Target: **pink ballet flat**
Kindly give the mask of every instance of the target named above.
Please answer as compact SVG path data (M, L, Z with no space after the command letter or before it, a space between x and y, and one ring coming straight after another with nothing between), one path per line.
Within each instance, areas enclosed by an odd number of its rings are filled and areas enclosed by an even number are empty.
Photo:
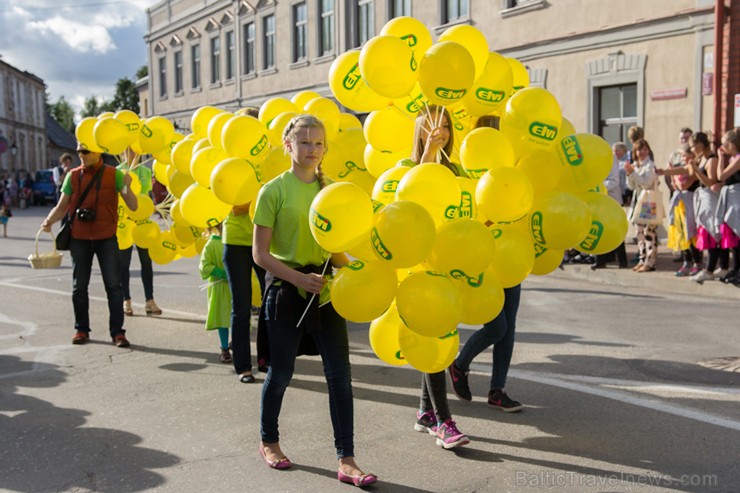
M288 458L284 456L279 459L275 461L270 461L266 456L263 446L260 444L258 448L261 456L265 462L268 467L275 469L281 470L288 469L292 467L292 463Z
M363 487L371 485L376 483L378 479L376 475L372 474L365 474L353 476L348 475L344 473L340 470L338 470L338 480L343 483L351 484L357 487Z

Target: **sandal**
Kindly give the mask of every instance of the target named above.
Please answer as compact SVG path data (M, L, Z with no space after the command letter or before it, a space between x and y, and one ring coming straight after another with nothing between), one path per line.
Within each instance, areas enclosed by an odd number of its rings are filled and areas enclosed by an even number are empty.
M338 480L343 483L350 484L360 488L371 485L376 483L378 479L375 474L365 474L353 476L348 475L344 473L340 469L338 472Z
M219 357L219 361L224 364L229 364L233 362L232 357L228 349L222 349L220 354Z

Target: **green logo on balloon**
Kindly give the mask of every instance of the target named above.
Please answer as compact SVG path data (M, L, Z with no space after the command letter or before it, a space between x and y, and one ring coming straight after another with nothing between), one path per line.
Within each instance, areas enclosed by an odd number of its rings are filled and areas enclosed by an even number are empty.
M437 339L443 340L452 337L456 336L458 333L457 329L456 329L451 332L440 337Z
M533 238L536 242L542 244L546 244L542 228L543 228L543 219L541 211L536 211L532 213L530 221L530 227Z
M395 358L399 360L405 360L405 358L400 350L395 353Z
M329 232L332 227L330 220L324 217L312 208L311 207L309 216L311 224L315 227L321 231L325 232Z
M413 34L411 33L400 37L400 39L407 42L408 46L413 48L413 47L417 45L418 41L417 37Z
M214 228L220 224L222 222L221 221L215 218L211 218L207 220L206 223L209 228Z
M396 192L398 184L399 184L399 180L389 180L382 183L382 190L383 192L394 193Z
M579 245L583 250L588 251L593 251L597 246L602 236L604 231L604 227L602 223L598 221L593 221L586 237Z
M535 121L530 124L529 129L529 133L534 137L550 141L552 141L556 138L558 131L557 127L540 122Z
M418 68L418 65L415 58L412 53L412 56L410 60L410 67L413 72L416 72Z
M445 218L450 219L454 219L458 217L458 206L456 205L449 205L445 210L444 214Z
M262 151L263 150L264 150L268 143L268 138L264 133L260 140L250 151L250 155L255 156L259 155Z
M472 194L467 191L461 191L461 202L459 208L459 217L472 219L473 211L473 203Z
M141 128L141 133L145 138L149 138L152 136L152 132L150 128L146 125L143 125Z
M450 89L442 87L437 87L435 90L435 95L441 99L452 101L455 101L462 98L466 94L467 90L465 89Z
M478 179L482 177L488 170L484 168L482 169L475 169L477 170L467 169L465 170L468 177L474 179Z
M535 258L539 258L542 255L548 251L548 249L544 247L545 246L535 241L533 244L535 251Z
M339 178L345 178L351 173L356 170L361 171L367 171L363 168L362 168L356 164L352 161L346 161L345 164L345 170L342 171L338 174Z
M175 244L169 241L165 240L166 241L163 241L161 245L163 247L172 251L176 251L176 247L177 248Z
M561 145L562 150L568 162L572 166L577 166L583 163L583 154L581 150L580 146L575 136L568 136L562 140Z
M352 270L357 271L361 270L364 267L365 263L359 260L354 260L346 265L346 267Z
M476 98L486 103L499 103L503 101L505 97L505 92L486 88L481 87L477 89L475 94Z
M382 259L386 260L390 260L393 258L392 254L386 247L383 243L376 228L373 226L371 233L371 242L373 247L375 251Z
M361 76L357 62L345 76L342 82L343 87L348 90L353 90L356 84L361 80Z

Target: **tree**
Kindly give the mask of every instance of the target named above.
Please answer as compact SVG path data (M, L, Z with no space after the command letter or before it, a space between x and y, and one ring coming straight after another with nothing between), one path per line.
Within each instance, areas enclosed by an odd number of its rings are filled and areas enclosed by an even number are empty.
M134 82L125 77L118 80L116 86L116 90L111 105L115 111L127 109L139 114L139 96L138 91L135 86Z
M148 67L145 65L138 69L135 75L137 81L143 78L148 76Z
M80 111L80 115L82 118L91 117L97 117L101 113L101 109L97 97L94 95L86 99L85 99L82 110Z
M62 126L66 130L69 132L73 132L75 127L74 120L74 111L70 104L65 100L64 96L60 96L56 103L49 105L49 112L54 120Z

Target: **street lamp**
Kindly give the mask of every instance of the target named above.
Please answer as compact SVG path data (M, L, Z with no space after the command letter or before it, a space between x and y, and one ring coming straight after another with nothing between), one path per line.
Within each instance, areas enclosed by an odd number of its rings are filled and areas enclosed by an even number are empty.
M9 150L12 156L18 155L17 154L18 150L15 142L14 141Z

